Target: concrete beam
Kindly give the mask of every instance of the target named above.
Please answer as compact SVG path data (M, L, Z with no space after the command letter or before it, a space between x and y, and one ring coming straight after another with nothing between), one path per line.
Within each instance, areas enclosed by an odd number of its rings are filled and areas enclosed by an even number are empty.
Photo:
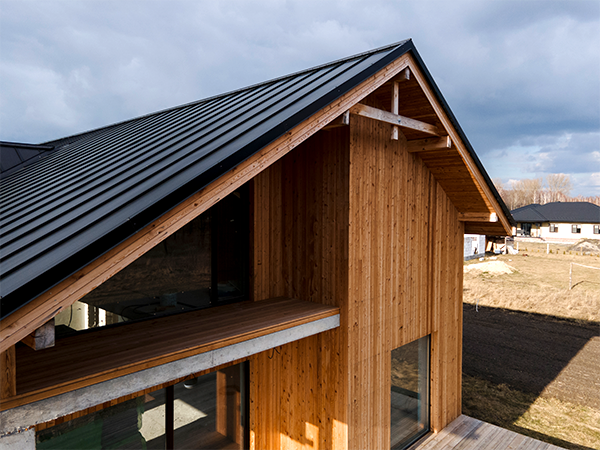
M329 317L232 345L148 369L32 403L0 412L0 436L13 433L18 430L49 421L106 402L164 383L231 362L310 336L339 327L341 316L337 315Z

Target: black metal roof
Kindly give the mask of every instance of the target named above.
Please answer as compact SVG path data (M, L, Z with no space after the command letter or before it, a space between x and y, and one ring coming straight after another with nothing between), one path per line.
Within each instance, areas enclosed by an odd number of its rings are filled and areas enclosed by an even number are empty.
M538 204L532 204L513 210L512 214L515 221L520 223L527 222L551 222L574 223L600 223L600 206L594 204L589 202L555 202L542 205Z
M44 143L54 151L46 157L0 180L0 273L1 317L6 316L91 262L323 108L407 52L411 52L496 197L504 208L503 203L411 41L411 39L242 89L65 138Z
M20 169L36 162L42 158L48 155L54 150L54 146L39 144L30 144L10 142L0 141L0 179L4 178Z

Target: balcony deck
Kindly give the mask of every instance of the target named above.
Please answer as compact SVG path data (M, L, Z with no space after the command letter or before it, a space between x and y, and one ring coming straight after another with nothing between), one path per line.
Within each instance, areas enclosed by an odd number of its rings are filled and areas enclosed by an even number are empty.
M499 427L467 416L461 415L439 433L430 435L413 446L410 450L484 450L488 449L533 450L558 450L562 448Z

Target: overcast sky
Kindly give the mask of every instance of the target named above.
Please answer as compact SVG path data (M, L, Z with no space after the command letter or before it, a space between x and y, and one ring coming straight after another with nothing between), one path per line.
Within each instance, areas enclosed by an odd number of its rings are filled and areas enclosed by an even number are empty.
M600 0L377 1L277 0L144 1L132 0L106 1L0 0L0 140L36 143L65 136L234 89L395 42L410 36L491 177L507 182L512 179L542 177L550 173L568 173L574 183L573 195L600 195Z

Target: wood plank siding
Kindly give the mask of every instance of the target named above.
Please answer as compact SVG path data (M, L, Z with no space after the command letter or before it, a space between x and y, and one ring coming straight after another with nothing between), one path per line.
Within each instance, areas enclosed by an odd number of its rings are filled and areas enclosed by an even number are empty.
M251 441L255 449L320 448L390 448L390 350L431 333L431 428L440 430L460 414L462 262L463 225L458 219L458 212L420 158L406 151L406 140L401 132L398 142L390 139L391 125L352 115L349 126L320 132L254 179L254 295L256 300L283 295L341 307L341 327L279 348L277 352L266 352L251 358Z

